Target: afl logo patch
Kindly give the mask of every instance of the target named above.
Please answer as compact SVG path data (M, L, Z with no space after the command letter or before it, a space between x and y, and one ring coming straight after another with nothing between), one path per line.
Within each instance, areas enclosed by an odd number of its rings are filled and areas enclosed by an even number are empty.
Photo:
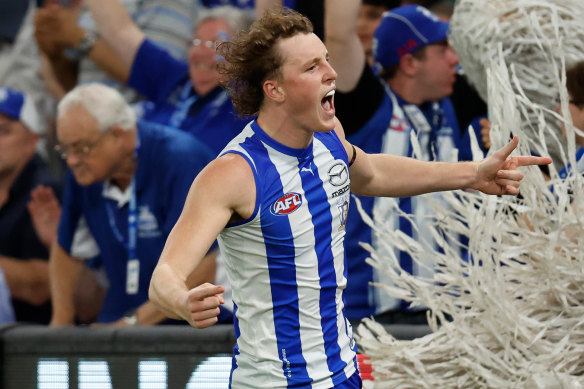
M284 195L278 199L274 202L270 209L272 214L279 216L283 215L287 215L292 213L298 209L302 204L302 196L297 193L292 192Z
M337 162L329 169L328 174L330 183L335 186L340 186L344 185L347 181L349 176L348 175L348 171L345 163L341 161Z

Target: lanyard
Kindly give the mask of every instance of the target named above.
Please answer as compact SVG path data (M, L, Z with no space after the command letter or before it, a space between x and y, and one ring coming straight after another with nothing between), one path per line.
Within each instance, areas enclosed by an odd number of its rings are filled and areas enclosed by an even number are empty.
M137 237L137 208L136 191L134 178L133 177L130 186L131 195L130 198L128 212L128 241L125 240L116 223L112 206L109 201L106 201L106 208L109 225L114 236L118 242L124 246L128 254L128 259L136 259Z
M181 93L179 101L173 113L170 118L169 123L170 126L176 128L181 128L181 126L188 114L190 107L198 100L198 96L196 94L189 96L190 92L192 88L192 85L189 78L185 84Z
M128 256L126 274L126 293L130 295L138 294L140 281L140 263L137 257L137 235L138 213L135 176L133 176L129 187L130 193L130 198L128 210L128 239L127 244L124 238L116 223L112 206L109 201L105 201L106 210L108 218L108 222L112 232L117 241L126 249ZM137 161L138 151L140 147L139 135L136 138L136 146L134 152L134 161Z
M416 132L417 137L419 138L420 144L427 154L424 156L428 161L432 156L432 145L435 143L437 135L443 123L443 113L438 102L433 102L431 106L432 110L432 123L429 122L427 117L417 105L413 104L403 104L389 87L388 84L382 81L387 94L390 96L394 110L394 114L399 113L395 110L399 109L401 114L397 116L404 116L410 125ZM412 154L412 146L410 142L410 144L408 156Z
M140 282L140 262L137 256L137 221L138 219L137 210L136 187L134 178L133 177L130 186L131 195L129 203L128 216L128 239L127 243L117 226L111 204L106 200L106 208L109 225L117 241L124 246L128 254L126 266L126 293L129 295L135 295L139 292Z

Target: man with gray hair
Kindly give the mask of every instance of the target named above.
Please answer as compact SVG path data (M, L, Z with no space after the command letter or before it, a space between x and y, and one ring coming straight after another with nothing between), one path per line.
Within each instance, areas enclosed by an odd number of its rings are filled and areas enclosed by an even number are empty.
M74 88L59 102L57 122L58 151L66 162L69 169L66 175L62 212L56 246L52 251L50 261L53 309L52 325L73 325L75 320L74 291L83 264L79 259L99 256L108 279L109 286L97 321L116 325L139 324L155 324L163 321L166 317L149 303L147 293L151 275L169 233L178 218L190 186L195 176L213 158L209 149L190 135L174 129L146 122L137 122L133 110L116 90L101 84L88 84ZM210 257L188 280L196 284L213 278L214 262Z
M237 32L248 27L252 20L246 12L231 6L216 7L202 13L196 25L188 55L188 63L177 60L156 46L133 22L119 0L86 0L87 4L102 36L118 53L125 64L131 68L127 83L150 101L141 106L142 117L146 120L164 124L184 130L194 135L218 154L248 121L238 118L227 94L219 85L220 76L217 70L217 66L221 59L216 53L216 47L220 42L228 40Z

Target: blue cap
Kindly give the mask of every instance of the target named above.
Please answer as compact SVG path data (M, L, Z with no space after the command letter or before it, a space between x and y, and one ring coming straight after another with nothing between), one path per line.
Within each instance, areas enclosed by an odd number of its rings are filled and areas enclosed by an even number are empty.
M19 91L10 88L0 87L0 112L12 119L22 122L31 132L39 134L44 134L45 130L44 122L38 112L34 103L30 97Z
M397 63L404 55L415 51L427 45L448 39L447 38L449 24L440 20L439 17L434 14L429 10L419 5L408 5L396 8L389 11L385 12L379 26L374 33L373 50L375 63L379 70L386 68Z

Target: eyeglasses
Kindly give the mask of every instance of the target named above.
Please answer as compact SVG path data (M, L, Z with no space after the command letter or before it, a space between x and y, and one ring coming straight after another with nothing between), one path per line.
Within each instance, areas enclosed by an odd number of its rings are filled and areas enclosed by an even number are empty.
M67 159L69 155L74 155L80 158L84 158L88 156L91 152L110 132L110 130L102 133L98 139L91 143L82 145L76 144L69 146L60 145L60 144L54 146L54 150L59 154L62 159Z
M215 49L223 42L222 40L218 40L214 41L208 40L204 41L198 38L194 38L191 43L193 47L196 47L203 46L210 49Z
M210 49L216 49L222 43L230 39L228 35L225 31L218 31L215 35L216 40L204 40L197 38L192 39L191 44L194 48L195 47L203 46Z

